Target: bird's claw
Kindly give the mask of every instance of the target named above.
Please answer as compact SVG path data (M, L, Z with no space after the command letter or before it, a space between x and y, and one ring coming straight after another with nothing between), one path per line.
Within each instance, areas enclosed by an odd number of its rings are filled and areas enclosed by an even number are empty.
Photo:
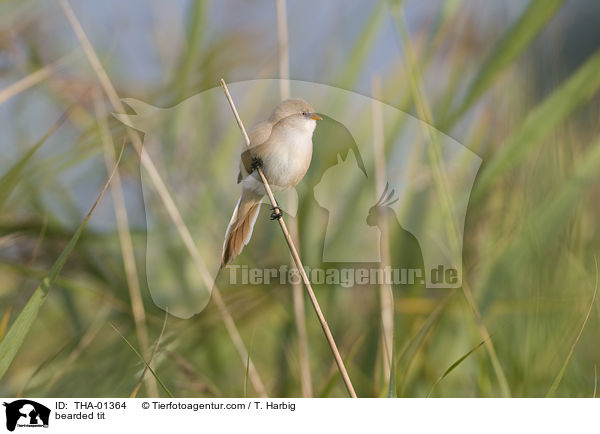
M251 166L252 170L256 170L263 167L263 162L261 158L259 157L252 157L251 162Z
M281 208L277 206L273 207L270 209L273 211L271 215L270 216L270 220L278 220L282 218L283 214Z

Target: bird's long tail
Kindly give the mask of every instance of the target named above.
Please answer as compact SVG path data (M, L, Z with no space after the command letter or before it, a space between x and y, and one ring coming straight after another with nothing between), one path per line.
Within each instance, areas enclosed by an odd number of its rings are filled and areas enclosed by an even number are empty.
M250 240L255 222L259 213L260 203L262 196L248 190L243 190L242 194L235 208L226 232L222 255L221 267L224 267L240 254L244 246L248 244Z

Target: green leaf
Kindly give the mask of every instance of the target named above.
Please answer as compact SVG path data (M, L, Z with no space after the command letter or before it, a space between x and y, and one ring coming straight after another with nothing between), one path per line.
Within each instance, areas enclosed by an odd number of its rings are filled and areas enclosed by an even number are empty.
M87 215L45 278L43 278L41 283L30 298L24 308L10 327L7 333L0 343L0 379L2 378L10 366L16 354L26 338L28 332L36 318L39 310L43 304L54 282L75 246L98 204L108 187L122 156L122 151L121 155L107 181Z
M526 153L532 146L539 142L570 115L578 106L587 101L600 89L600 51L598 51L570 77L567 82L555 91L534 109L516 131L510 135L503 147L483 169L481 175L475 184L472 197L479 198L495 180L515 165Z
M565 0L532 0L523 14L515 24L503 36L482 66L475 79L469 88L461 105L453 114L443 128L447 130L454 124L491 85L498 76L516 57L520 55L547 22L551 19Z
M482 346L486 341L485 339L478 344L457 360L443 373L433 386L429 394L430 396L436 386L451 372L457 367L468 357Z

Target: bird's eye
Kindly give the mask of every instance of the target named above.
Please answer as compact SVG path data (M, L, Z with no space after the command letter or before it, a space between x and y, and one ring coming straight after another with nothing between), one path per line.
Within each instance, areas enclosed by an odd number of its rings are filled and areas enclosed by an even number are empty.
M303 111L301 114L305 116L307 115L307 112Z

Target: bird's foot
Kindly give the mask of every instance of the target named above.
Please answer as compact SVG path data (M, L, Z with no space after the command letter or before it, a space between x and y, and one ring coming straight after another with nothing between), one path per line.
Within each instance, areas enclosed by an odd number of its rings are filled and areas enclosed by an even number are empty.
M251 162L251 166L252 170L256 170L263 167L263 160L259 157L252 157Z
M276 206L271 208L272 212L273 211L271 215L270 216L270 220L278 220L282 218L283 214L281 209L279 206Z

